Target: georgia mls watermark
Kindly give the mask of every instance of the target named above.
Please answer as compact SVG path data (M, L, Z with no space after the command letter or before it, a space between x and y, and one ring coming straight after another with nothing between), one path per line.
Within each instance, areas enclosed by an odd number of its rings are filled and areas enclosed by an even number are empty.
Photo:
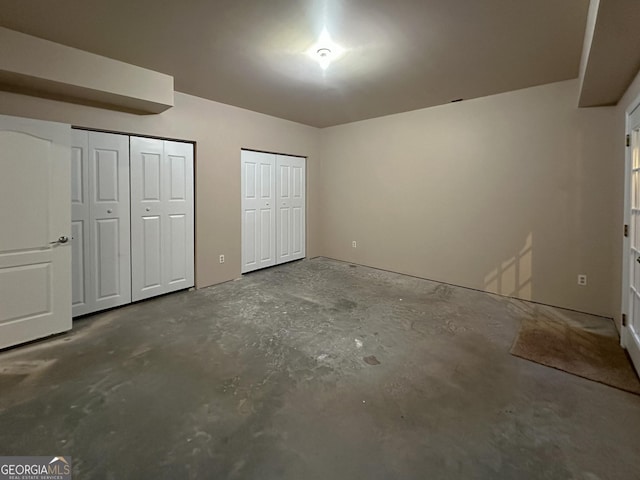
M0 457L0 480L71 480L72 476L72 466L71 457L66 457L58 456L54 457L34 456L24 456L22 457Z

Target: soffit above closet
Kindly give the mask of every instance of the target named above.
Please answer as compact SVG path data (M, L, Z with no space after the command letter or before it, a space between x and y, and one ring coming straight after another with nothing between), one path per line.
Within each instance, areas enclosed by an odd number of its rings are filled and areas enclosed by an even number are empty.
M173 80L171 76L60 44L8 29L0 26L0 89L100 107L140 113L159 113L174 106Z
M602 0L593 0L592 11L593 18L589 19L584 47L579 106L584 107L610 105L616 105L640 69L640 2L636 0L618 0L614 2Z
M382 1L360 0L272 0L217 1L93 0L0 0L0 25L15 30L173 76L178 91L315 126L322 127L447 103L458 98L468 99L578 77L589 0L420 0ZM334 41L348 51L324 72L305 53L326 27Z

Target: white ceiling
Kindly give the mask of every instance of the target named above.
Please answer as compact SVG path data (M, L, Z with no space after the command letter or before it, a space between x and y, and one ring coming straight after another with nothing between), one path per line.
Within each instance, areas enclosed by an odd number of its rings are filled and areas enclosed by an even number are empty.
M468 99L578 77L589 0L189 0L0 0L0 25L29 34L175 76L175 90L319 127L328 126L446 103L457 98ZM348 52L325 72L305 54L325 25L334 40Z

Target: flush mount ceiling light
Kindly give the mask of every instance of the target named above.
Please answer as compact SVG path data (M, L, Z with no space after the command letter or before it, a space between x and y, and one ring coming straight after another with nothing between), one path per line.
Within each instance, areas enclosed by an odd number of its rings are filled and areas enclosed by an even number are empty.
M332 54L331 49L324 47L318 49L316 53L317 58L316 59L323 70L326 70L330 64L332 60L331 55Z
M346 50L334 43L325 27L322 32L317 42L307 50L307 54L317 62L323 70L326 70L332 62L340 58Z

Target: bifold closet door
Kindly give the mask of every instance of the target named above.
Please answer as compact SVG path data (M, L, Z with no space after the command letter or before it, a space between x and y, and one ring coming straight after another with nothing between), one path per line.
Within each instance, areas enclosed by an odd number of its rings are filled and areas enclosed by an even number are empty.
M242 219L241 223L242 251L242 265L241 272L246 273L254 270L271 266L276 264L276 156L272 154L243 150L241 150L241 197Z
M306 158L283 155L276 155L277 224L277 236L276 240L277 250L277 264L305 258L305 170Z
M131 201L132 297L134 301L194 286L194 203L193 172L193 144L136 137L131 137Z
M72 242L72 311L74 316L85 314L125 304L131 302L130 237L129 172L129 136L79 130L72 130L71 190Z
M305 177L306 158L242 150L241 156L242 242L242 274L248 272L286 262L305 258Z

